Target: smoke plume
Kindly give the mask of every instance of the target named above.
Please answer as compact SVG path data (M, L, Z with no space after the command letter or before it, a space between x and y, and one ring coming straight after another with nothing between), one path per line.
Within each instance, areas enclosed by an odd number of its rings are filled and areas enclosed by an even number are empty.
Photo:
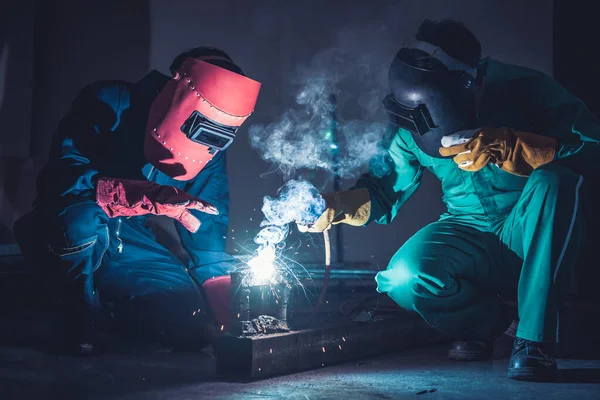
M261 224L262 229L255 238L255 242L262 248L270 246L276 246L282 244L286 237L289 231L289 224L293 222L298 222L307 225L314 223L319 216L325 211L325 202L316 188L311 184L305 181L295 180L290 180L280 189L276 197L264 196L262 211L264 215L264 219Z
M284 242L289 232L289 224L293 222L310 225L325 211L325 202L315 187L306 181L290 180L299 169L323 170L342 178L355 177L369 168L370 172L378 176L383 176L391 170L386 148L389 140L387 118L382 110L381 101L387 91L387 57L378 53L378 48L367 43L373 36L373 29L351 29L338 34L332 46L316 54L308 65L300 66L291 81L295 88L294 105L282 113L280 117L268 124L250 126L249 133L251 146L268 162L277 168L288 182L279 190L277 197L265 196L262 209L264 219L255 241L258 245L257 256L249 263L255 274L268 276L276 252L284 247ZM375 29L376 36L380 36L383 28Z
M273 122L263 125L252 125L249 129L250 144L263 159L275 166L287 180L299 169L321 169L344 178L353 178L366 170L372 158L379 157L386 152L387 122L380 103L387 91L387 57L379 53L376 46L367 46L365 42L375 33L370 29L344 30L337 35L332 46L316 54L309 64L298 66L296 75L291 78L295 93L295 103Z

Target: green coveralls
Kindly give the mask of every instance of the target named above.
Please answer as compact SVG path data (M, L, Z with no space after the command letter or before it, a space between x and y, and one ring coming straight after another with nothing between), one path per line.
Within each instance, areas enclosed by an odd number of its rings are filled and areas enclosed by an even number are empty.
M393 220L400 208L418 188L425 167L441 180L446 211L439 220L421 229L400 248L390 261L388 268L377 275L378 291L386 293L403 308L416 311L432 326L453 337L468 340L486 340L498 324L501 313L499 295L517 292L519 318L518 337L537 342L553 342L558 340L558 293L567 286L583 240L583 220L580 197L583 177L565 165L565 160L577 163L599 163L592 158L599 156L600 125L582 102L549 77L537 71L485 59L481 66L487 69L484 93L480 106L478 127L505 127L556 137L560 146L556 160L537 169L527 179L509 174L490 164L478 172L463 171L450 159L433 158L420 151L408 131L401 129L396 132L388 150L393 163L392 172L382 178L367 174L355 186L369 188L372 205L370 221L388 223Z

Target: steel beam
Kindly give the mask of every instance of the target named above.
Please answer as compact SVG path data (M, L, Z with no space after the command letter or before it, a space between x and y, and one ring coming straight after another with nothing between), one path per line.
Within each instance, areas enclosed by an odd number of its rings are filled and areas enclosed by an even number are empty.
M349 361L427 345L442 340L442 335L425 324L416 314L407 314L368 323L347 322L321 328L306 329L292 332L245 337L225 335L218 340L215 348L218 374L229 378L245 380L261 379L277 375L287 374Z

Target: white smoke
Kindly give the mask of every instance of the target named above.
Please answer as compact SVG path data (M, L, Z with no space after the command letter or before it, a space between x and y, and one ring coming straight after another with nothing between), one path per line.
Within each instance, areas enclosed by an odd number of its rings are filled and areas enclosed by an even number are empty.
M326 143L325 135L330 131L330 121L323 118L315 121L314 116L302 111L290 110L283 115L281 119L266 126L255 125L250 127L249 133L252 147L256 149L264 160L276 165L285 177L290 177L298 169L302 168L331 170L332 166L331 146L333 142Z
M313 224L325 209L325 202L316 188L306 181L290 180L298 169L324 170L345 179L355 177L369 168L372 173L380 177L391 171L386 147L388 139L387 121L381 102L387 91L387 68L392 55L384 56L375 45L356 46L367 43L374 32L371 27L366 29L355 29L347 30L337 36L334 45L316 54L308 65L300 66L291 81L296 86L295 105L287 110L277 119L267 125L252 125L249 130L250 143L263 159L277 168L288 182L281 188L276 198L265 196L262 210L265 218L261 225L262 229L255 238L258 248L256 256L248 263L254 275L262 279L273 276L275 255L284 247L290 223L297 222L306 225ZM381 34L382 28L375 28L376 36ZM377 112L385 117L383 122Z
M325 210L325 201L321 196L317 188L308 182L297 180L290 180L279 190L276 199L265 195L262 211L265 216L264 225L280 225L295 221L306 223L311 223Z
M256 256L248 262L254 277L262 281L270 279L276 269L275 265L277 252L285 245L285 240L289 232L289 224L295 222L310 225L324 212L326 205L318 190L311 184L305 181L295 180L289 180L279 191L275 198L268 196L264 196L262 211L265 217L261 224L262 228L254 240L258 247Z
M296 89L294 106L285 111L277 120L265 125L252 125L249 129L250 143L263 159L276 167L288 180L299 169L321 169L344 178L353 178L366 170L372 158L381 156L386 150L385 145L387 118L382 122L380 116L384 115L381 102L387 91L387 70L391 57L379 53L376 46L357 46L357 43L365 43L374 33L373 28L344 30L337 35L333 45L315 55L309 64L299 66L296 75L290 80ZM385 28L375 28L375 33L380 34Z
M308 225L315 222L318 217L325 211L325 201L321 196L318 190L309 182L297 180L290 180L281 188L280 188L276 197L264 196L262 211L265 217L261 224L262 229L255 238L255 242L261 246L266 245L276 245L282 243L287 236L289 223L296 222Z

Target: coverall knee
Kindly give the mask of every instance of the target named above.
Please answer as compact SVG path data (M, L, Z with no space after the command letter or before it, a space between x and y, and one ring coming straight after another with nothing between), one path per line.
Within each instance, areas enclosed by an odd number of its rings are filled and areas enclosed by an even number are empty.
M386 293L403 308L416 311L433 327L452 337L475 340L486 340L498 322L501 314L498 293L507 290L510 286L510 276L497 261L501 258L493 256L500 251L498 239L491 233L482 231L464 223L450 220L442 220L424 227L406 242L393 257L386 271L381 272L377 275L378 291ZM509 253L503 257L515 257Z
M23 251L29 253L44 253L44 257L34 257L45 267L44 274L52 278L49 284L56 285L56 291L70 320L84 320L110 312L119 326L128 325L124 329L134 329L148 338L183 340L190 337L201 337L202 325L207 322L210 313L199 287L180 260L157 241L149 228L145 227L145 217L121 218L109 219L103 211L92 201L66 207L58 213L37 209L17 223L15 227ZM39 223L44 225L43 235L28 235Z
M54 299L60 302L65 315L70 315L71 320L86 322L100 307L99 298L94 286L93 273L100 265L102 259L108 248L108 216L92 201L72 204L58 210L50 208L37 208L17 221L15 225L15 235L26 259L33 263L55 294Z
M535 341L553 342L557 340L558 314L561 293L567 289L582 243L583 228L579 192L583 181L581 177L564 166L549 164L538 169L530 176L519 199L509 214L488 220L479 220L473 217L461 218L448 217L425 227L405 243L392 259L387 270L377 275L378 291L386 293L402 307L418 312L430 325L451 336L463 339L483 340L493 334L501 316L498 293L517 293L520 322L517 335L522 338Z

